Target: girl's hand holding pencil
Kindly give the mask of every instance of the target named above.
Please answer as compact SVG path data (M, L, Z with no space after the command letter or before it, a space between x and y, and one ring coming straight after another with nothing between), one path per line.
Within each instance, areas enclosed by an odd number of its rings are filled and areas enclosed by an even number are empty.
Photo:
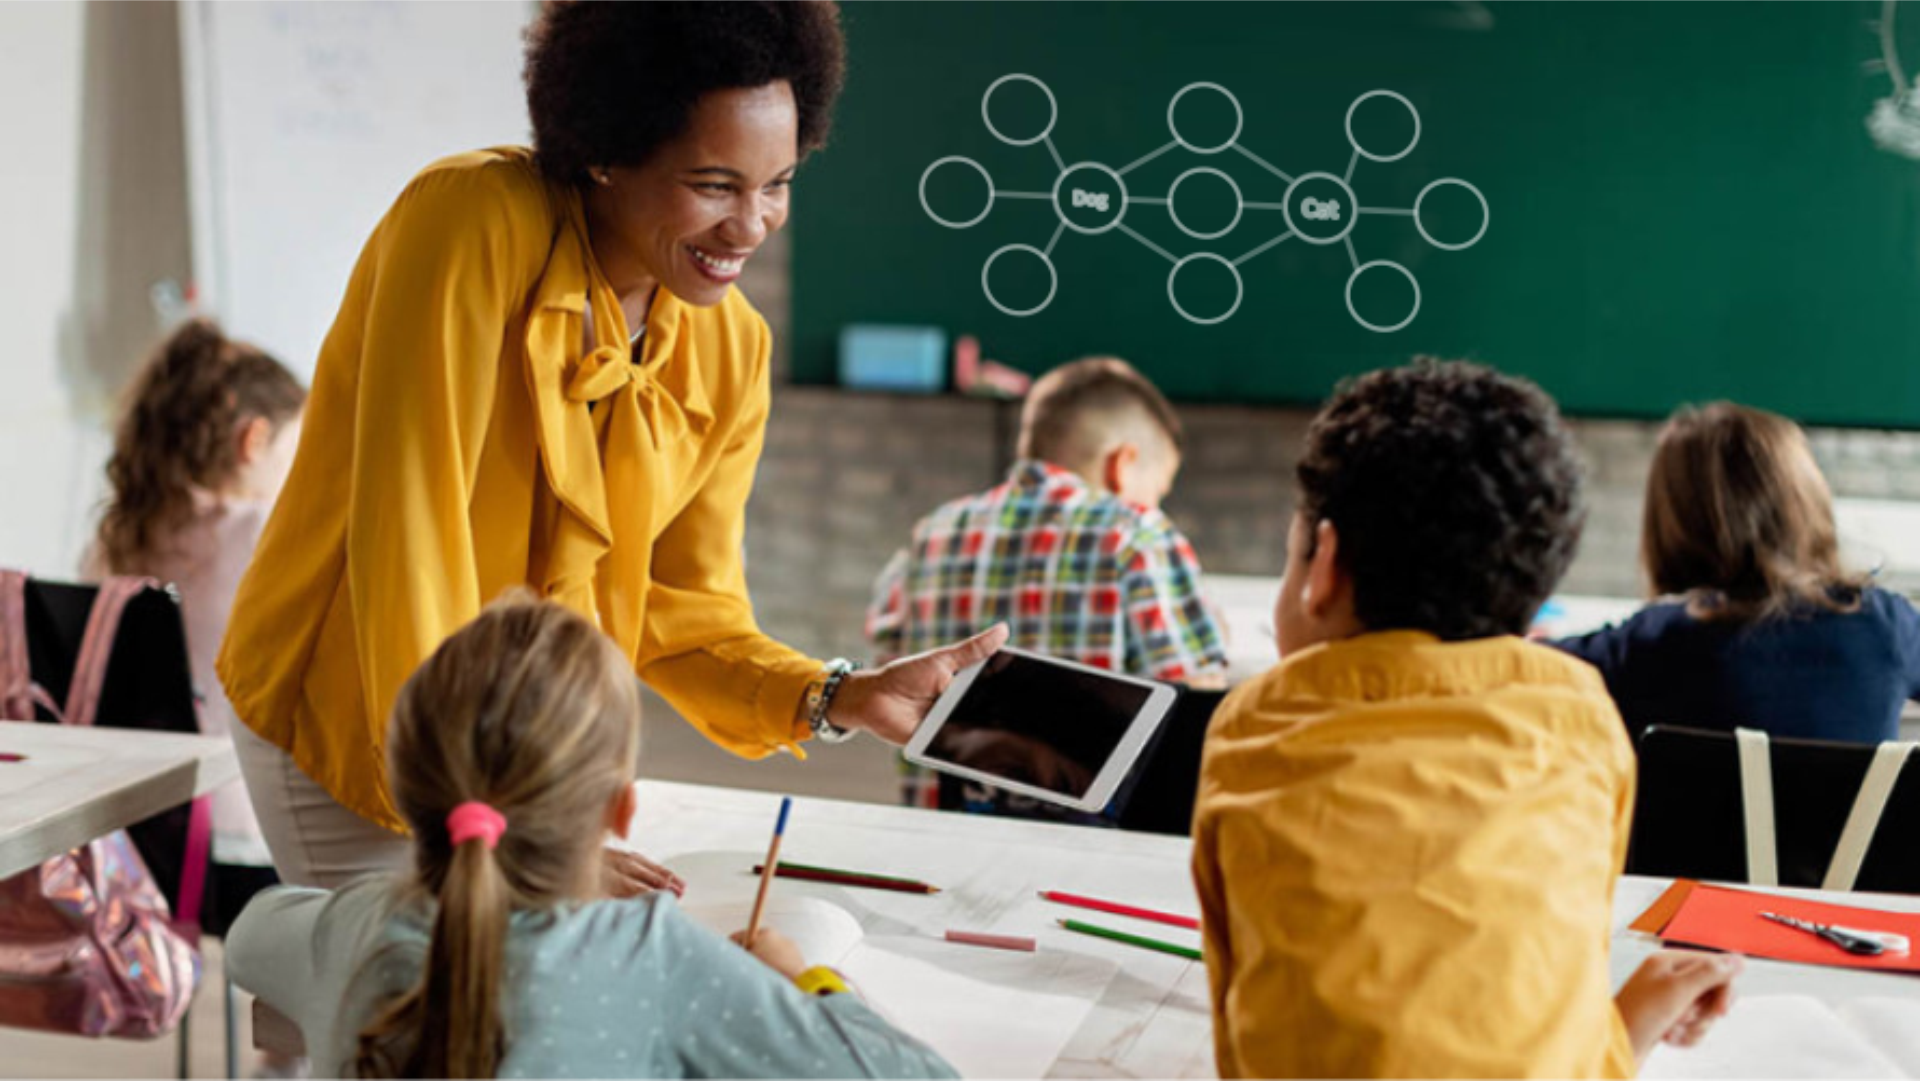
M761 926L754 934L752 941L748 941L748 931L743 930L732 935L732 941L744 948L764 964L790 981L809 968L798 947L788 938L771 927Z

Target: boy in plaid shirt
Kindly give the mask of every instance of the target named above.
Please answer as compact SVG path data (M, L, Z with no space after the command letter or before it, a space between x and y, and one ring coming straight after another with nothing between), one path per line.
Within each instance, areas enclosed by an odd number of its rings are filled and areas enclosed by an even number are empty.
M1156 388L1123 360L1092 357L1062 366L1038 381L1024 406L1017 462L1004 484L942 505L916 525L909 545L894 556L876 583L866 629L879 660L919 652L1004 621L1012 630L1011 646L1136 676L1214 687L1224 686L1227 661L1222 633L1200 590L1200 566L1189 543L1158 508L1179 468L1183 432L1173 409ZM977 809L1015 810L1008 796L969 791L961 802ZM959 785L947 780L949 804Z

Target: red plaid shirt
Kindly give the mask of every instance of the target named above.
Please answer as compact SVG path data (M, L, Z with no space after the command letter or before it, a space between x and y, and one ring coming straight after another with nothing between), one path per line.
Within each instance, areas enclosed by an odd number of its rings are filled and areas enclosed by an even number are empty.
M1143 508L1092 488L1076 473L1042 462L1022 461L1005 484L946 504L916 524L910 545L895 555L879 578L867 619L867 634L881 658L899 656L950 643L1003 621L1012 629L1011 645L1105 669L1172 681L1224 673L1227 662L1222 634L1200 591L1200 565L1189 543L1159 510Z

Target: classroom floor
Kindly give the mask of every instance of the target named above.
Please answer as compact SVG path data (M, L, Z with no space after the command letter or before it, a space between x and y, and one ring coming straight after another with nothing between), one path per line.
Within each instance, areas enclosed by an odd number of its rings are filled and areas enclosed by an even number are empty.
M784 792L801 796L887 803L896 802L899 783L893 748L863 737L834 748L810 744L805 763L784 754L759 762L740 759L714 746L650 692L646 696L641 765L646 778ZM83 1039L0 1028L0 1078L175 1078L179 1038L176 1033L150 1042ZM219 942L209 941L205 952L205 974L190 1017L190 1076L197 1078L225 1077L224 1023L222 1013L223 961ZM244 1078L256 1074L261 1060L251 1049L250 997L243 994L239 1011ZM645 851L645 838L636 838Z

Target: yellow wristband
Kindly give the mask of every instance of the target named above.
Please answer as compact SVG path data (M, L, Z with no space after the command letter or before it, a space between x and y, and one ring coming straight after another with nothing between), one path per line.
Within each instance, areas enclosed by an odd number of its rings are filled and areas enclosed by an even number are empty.
M847 993L851 990L838 972L828 966L815 966L804 971L794 978L795 985L805 993L816 995Z

